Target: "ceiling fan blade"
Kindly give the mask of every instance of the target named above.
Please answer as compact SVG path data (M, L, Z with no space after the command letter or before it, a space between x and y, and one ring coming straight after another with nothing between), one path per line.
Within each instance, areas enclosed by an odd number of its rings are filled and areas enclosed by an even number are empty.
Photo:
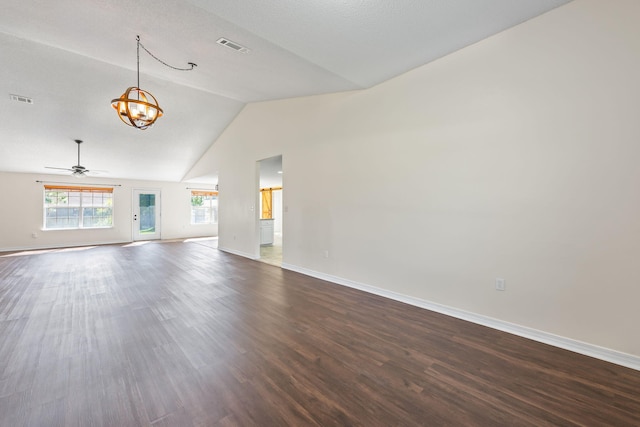
M73 169L66 168L52 167L46 167L45 165L45 168L49 169L62 170L69 171L73 172Z

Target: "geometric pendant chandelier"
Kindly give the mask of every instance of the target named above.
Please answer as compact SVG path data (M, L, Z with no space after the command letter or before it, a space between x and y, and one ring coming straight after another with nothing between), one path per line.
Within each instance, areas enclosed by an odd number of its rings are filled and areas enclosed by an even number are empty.
M117 112L119 117L123 123L141 130L145 130L154 124L157 119L163 115L163 111L160 107L156 98L150 92L140 89L140 57L139 53L141 47L152 57L164 65L175 70L186 71L193 70L197 65L189 61L189 68L178 68L170 65L159 59L145 48L140 42L140 35L136 36L137 44L137 86L128 88L120 97L112 100L111 105Z

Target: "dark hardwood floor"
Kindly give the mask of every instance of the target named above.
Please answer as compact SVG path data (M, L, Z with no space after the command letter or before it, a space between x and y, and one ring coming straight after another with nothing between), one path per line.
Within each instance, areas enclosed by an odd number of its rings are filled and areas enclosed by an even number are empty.
M640 372L635 371L431 312L218 251L203 244L174 242L125 247L107 246L30 254L0 254L0 426L273 426L495 426L640 425Z

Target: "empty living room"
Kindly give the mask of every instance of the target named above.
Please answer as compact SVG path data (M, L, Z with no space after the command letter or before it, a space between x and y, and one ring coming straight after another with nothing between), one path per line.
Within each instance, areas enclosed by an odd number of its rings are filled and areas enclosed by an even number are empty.
M66 1L7 0L0 7L0 240L0 426L640 426L640 191L640 125L640 3L635 0L422 0L346 2L276 0Z

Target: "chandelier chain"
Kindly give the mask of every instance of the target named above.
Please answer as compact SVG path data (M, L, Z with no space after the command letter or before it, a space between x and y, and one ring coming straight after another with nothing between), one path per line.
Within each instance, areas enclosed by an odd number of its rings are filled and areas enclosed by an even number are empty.
M194 69L194 68L198 65L192 62L188 62L189 68L182 68L173 66L160 59L148 50L140 41L139 36L137 36L137 41L139 46L144 50L153 58L165 66L175 70L182 71L190 71Z

